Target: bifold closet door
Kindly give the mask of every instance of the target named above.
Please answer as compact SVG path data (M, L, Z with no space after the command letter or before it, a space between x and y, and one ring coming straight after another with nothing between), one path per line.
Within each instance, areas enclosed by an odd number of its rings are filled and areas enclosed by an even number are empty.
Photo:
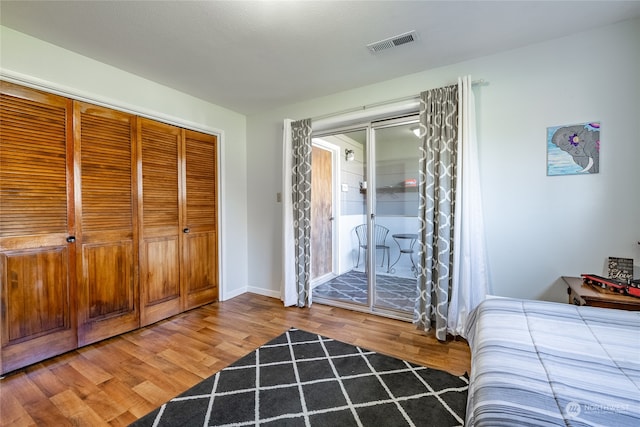
M73 198L72 104L71 100L0 81L0 290L1 344L0 371L4 373L70 350L77 347L75 277L73 273L75 267Z
M218 300L217 240L217 190L216 186L217 154L217 137L193 131L184 130L184 163L185 202L183 206L183 254L184 305L184 310Z
M182 129L146 119L138 118L138 136L139 188L140 252L140 293L141 325L144 326L178 313L182 311L182 295L180 279L180 250L183 233L180 228L181 220L182 180L179 171L179 159L181 147Z
M85 345L164 319L193 307L215 301L218 297L217 230L217 140L215 136L188 130L87 103L80 102L2 81L0 90L0 373L8 372Z
M78 291L78 345L84 345L135 329L139 326L137 270L137 210L135 193L136 183L135 116L90 104L75 102L74 107L75 139L76 179L76 221L78 228L76 235Z

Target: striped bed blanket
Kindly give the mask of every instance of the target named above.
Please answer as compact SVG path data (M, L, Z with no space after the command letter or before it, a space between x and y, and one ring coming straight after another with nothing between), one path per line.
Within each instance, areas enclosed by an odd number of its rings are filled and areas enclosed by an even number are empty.
M484 301L472 312L467 330L472 360L466 419L466 426L634 426L640 426L640 312L635 312L539 301L493 298Z

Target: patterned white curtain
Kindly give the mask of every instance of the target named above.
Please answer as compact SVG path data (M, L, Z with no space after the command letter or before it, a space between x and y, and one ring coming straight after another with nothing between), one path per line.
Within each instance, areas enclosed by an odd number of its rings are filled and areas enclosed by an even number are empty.
M473 149L469 145L471 130L475 125L475 112L468 105L473 102L470 78L466 77L459 84L431 90L421 93L420 110L420 123L422 140L419 179L420 201L420 232L418 295L414 312L414 323L426 331L435 325L438 340L446 340L446 334L463 335L468 313L485 297L487 286L483 223L480 200L475 133L473 128Z
M284 200L284 222L283 226L284 246L283 298L285 307L295 305L302 307L311 305L310 276L310 238L311 194L311 135L312 131L310 118L297 121L285 120L283 160L284 164L284 180L283 184Z

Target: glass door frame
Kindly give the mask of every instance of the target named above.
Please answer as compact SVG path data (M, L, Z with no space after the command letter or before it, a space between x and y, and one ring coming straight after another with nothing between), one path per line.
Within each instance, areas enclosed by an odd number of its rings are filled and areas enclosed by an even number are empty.
M401 117L378 120L370 123L367 129L367 172L366 177L369 188L375 191L367 191L366 209L367 223L368 241L371 242L375 241L375 227L378 215L377 208L378 208L377 201L378 194L377 177L378 173L376 164L377 158L376 151L377 147L376 138L376 130L420 123L418 113ZM413 310L409 312L389 307L380 306L376 303L377 297L377 274L375 274L375 268L371 270L374 274L368 274L369 296L369 312L395 318L406 320L411 320L413 315ZM368 264L374 266L377 259L377 250L367 250L368 262L374 264ZM369 244L369 249L373 246Z
M366 154L364 167L366 171L364 178L367 184L364 216L367 227L367 242L375 242L375 226L377 218L376 207L376 179L375 130L410 124L419 123L419 117L416 111L405 116L357 123L312 133L312 139L359 131L366 131L366 140L364 148ZM377 252L374 245L369 244L365 258L367 277L367 284L368 288L366 305L357 303L313 296L314 302L370 313L386 317L408 321L412 321L413 311L409 312L387 307L380 307L376 305L376 267ZM336 211L336 218L341 215ZM373 246L374 250L369 250Z

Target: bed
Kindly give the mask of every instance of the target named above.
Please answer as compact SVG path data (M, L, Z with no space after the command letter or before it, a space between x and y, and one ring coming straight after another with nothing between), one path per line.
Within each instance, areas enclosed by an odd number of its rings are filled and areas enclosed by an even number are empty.
M466 426L633 426L640 426L640 312L636 312L548 302L502 298L492 298L484 301L472 312L467 330L472 360L466 418Z

